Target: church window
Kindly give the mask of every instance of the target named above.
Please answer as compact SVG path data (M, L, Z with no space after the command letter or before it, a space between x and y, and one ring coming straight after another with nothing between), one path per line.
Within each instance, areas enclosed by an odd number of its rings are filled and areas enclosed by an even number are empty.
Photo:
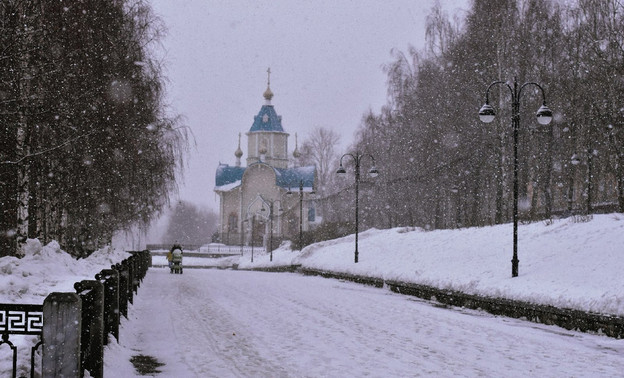
M235 214L230 214L228 220L228 228L229 232L238 232L238 216Z

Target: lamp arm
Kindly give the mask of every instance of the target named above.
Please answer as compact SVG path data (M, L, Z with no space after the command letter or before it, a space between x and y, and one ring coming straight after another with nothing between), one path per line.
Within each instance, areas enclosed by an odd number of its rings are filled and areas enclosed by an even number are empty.
M342 161L344 157L349 156L355 161L353 162L357 162L358 159L352 154L350 153L345 153L340 159L340 166L342 166Z
M545 92L542 86L539 84L535 82L526 82L528 83L524 83L520 88L518 92L518 98L519 100L523 89L527 86L529 85L533 85L537 86L540 90L542 95L542 100L543 100L542 104L545 105L546 105L546 101Z
M491 88L496 85L501 84L505 85L510 91L513 98L513 90L509 84L504 81L495 81L489 85L486 91L486 104L489 104L489 93Z

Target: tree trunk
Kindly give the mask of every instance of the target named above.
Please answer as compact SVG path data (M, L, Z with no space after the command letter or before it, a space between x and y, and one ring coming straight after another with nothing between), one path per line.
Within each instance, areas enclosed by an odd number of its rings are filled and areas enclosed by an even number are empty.
M17 214L15 254L20 256L24 255L24 249L26 241L28 237L29 215L29 201L30 197L29 184L29 167L28 156L30 151L29 144L28 106L29 96L29 55L28 51L30 37L28 37L27 22L27 15L21 2L18 8L18 18L25 21L19 24L18 39L19 43L18 54L17 58L19 61L18 65L19 73L17 78L18 82L18 116L16 128L16 146L17 178Z

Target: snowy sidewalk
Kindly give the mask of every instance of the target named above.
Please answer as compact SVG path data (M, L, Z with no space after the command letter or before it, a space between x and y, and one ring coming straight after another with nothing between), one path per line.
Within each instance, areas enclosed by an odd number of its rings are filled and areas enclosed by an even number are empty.
M130 361L133 356L148 356L163 364L152 376L163 377L340 377L432 376L539 377L545 376L604 377L618 376L624 369L624 345L621 341L599 336L566 331L556 327L538 325L467 310L438 308L427 302L358 284L295 274L192 269L181 275L170 275L167 269L150 269L120 330L121 343L111 343L105 352L105 377L138 377Z

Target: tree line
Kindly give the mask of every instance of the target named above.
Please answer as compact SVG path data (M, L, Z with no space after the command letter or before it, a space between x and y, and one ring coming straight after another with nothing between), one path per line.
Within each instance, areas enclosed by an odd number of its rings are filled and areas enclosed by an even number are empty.
M431 229L479 226L509 222L512 218L513 149L510 91L502 86L492 87L489 100L498 113L494 123L486 124L479 120L478 111L485 102L485 90L494 81L538 82L545 90L547 104L554 112L554 121L545 127L537 123L535 113L542 104L541 92L528 85L521 95L518 153L519 161L519 199L520 219L528 222L562 215L624 210L624 4L618 0L579 0L573 3L553 0L474 0L465 17L449 16L438 3L427 17L426 46L423 50L393 51L393 60L386 65L388 101L379 113L365 113L351 150L374 156L380 175L374 180L365 176L373 161L365 156L362 160L360 191L360 222L365 227L418 226ZM352 178L342 183L336 181L318 200L324 210L324 221L336 222L353 220L354 187ZM334 167L338 165L338 156L334 156ZM345 160L345 168L353 162Z
M26 238L38 238L43 242L57 240L65 250L77 256L84 255L109 242L114 232L138 224L146 225L168 203L167 194L176 188L176 176L187 148L187 136L180 117L168 115L163 98L163 78L160 63L150 54L150 48L162 35L163 27L145 0L80 0L68 2L37 0L4 0L0 7L0 255L20 255Z
M167 225L160 239L160 243L171 244L177 243L183 246L191 244L207 244L212 242L217 233L218 215L212 210L206 207L199 206L186 201L179 201L176 205L171 207L171 213L168 218Z

